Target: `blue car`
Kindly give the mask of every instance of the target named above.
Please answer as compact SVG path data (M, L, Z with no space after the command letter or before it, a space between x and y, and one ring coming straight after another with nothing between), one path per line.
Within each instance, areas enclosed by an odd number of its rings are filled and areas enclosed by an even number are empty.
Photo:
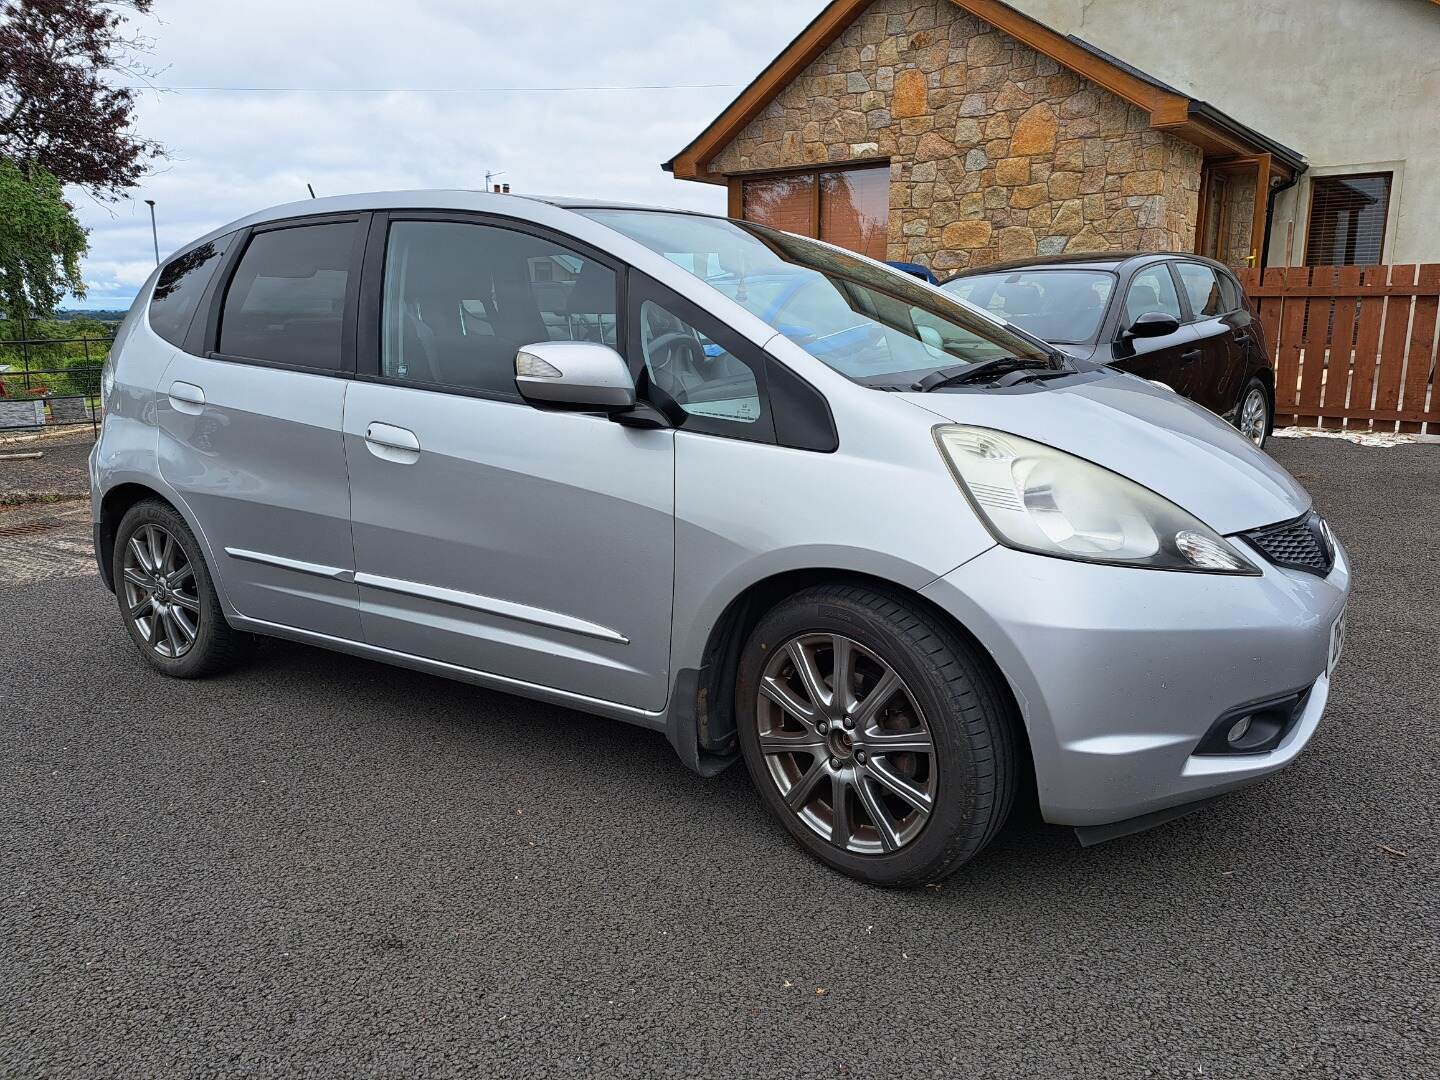
M926 267L919 263L895 261L890 261L887 265L923 280L932 285L939 285L939 279Z
M788 338L827 363L851 374L863 374L867 360L884 348L883 330L875 323L856 314L855 326L817 338L814 325L833 326L836 320L831 312L844 301L825 280L808 273L772 274L710 279L710 283L731 298L755 311ZM708 356L719 356L724 350L712 342L704 347ZM761 298L762 307L756 307L756 299Z

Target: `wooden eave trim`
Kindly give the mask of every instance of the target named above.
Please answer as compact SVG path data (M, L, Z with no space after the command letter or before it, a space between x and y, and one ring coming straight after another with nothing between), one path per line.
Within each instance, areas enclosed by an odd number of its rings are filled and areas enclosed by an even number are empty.
M1218 159L1215 164L1232 163L1232 159L1242 159L1247 162L1256 162L1263 158L1267 163L1269 175L1283 182L1293 179L1295 172L1288 165L1254 143L1243 140L1231 133L1217 128L1200 118L1188 118L1184 123L1169 125L1156 125L1156 129L1170 132L1200 147L1205 153L1207 159Z
M737 98L733 103L672 161L672 171L677 178L723 183L723 177L710 177L706 168L710 160L718 153L822 52L840 35L869 4L872 0L834 0Z
M949 0L958 7L1149 114L1152 129L1168 131L1201 147L1209 155L1231 156L1254 154L1260 149L1189 115L1190 99L1132 75L998 0ZM708 172L709 163L869 6L871 0L834 0L705 130L670 163L674 177L724 185L725 177ZM1289 173L1278 161L1276 172Z

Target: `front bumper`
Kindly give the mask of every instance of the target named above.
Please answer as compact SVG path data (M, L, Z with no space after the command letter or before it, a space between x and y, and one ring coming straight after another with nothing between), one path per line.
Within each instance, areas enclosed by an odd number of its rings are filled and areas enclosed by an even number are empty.
M1102 825L1150 815L1247 785L1287 765L1299 754L1317 727L1328 697L1327 665L1331 626L1344 610L1349 588L1349 559L1337 543L1336 563L1327 578L1262 564L1261 578L1155 571L1072 562L995 547L928 586L923 594L953 615L989 650L1014 690L1031 744L1042 812L1048 822L1077 826ZM1217 718L1238 706L1309 688L1309 697L1294 724L1273 751L1252 755L1200 756L1192 752Z

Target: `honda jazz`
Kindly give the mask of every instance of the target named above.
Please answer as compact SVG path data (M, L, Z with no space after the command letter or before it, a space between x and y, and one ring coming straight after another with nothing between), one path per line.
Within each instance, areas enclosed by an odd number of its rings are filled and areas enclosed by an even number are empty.
M614 718L663 733L686 766L709 775L742 758L761 800L802 847L842 872L879 884L934 882L979 853L1002 826L1019 790L1087 842L1145 827L1291 763L1318 727L1342 644L1349 571L1345 553L1299 483L1219 417L1136 375L1076 362L1020 328L906 273L826 244L723 217L576 201L464 192L402 192L306 201L253 214L199 239L168 260L143 287L117 336L103 374L104 425L90 461L96 556L134 646L159 671L182 679L212 675L243 659L259 635L323 647Z

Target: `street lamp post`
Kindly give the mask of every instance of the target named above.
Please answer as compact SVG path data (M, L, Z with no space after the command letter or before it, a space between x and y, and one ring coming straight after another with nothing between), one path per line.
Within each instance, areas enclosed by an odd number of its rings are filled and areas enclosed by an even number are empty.
M159 264L158 237L158 233L156 229L155 200L146 198L145 203L149 206L152 226L152 238L154 249L155 262L158 267Z

